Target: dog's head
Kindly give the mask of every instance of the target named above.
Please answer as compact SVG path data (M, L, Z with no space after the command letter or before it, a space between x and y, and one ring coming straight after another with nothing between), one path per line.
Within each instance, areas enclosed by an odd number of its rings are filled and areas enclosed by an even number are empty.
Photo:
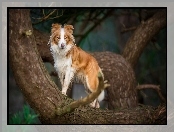
M69 45L73 45L75 41L73 34L73 29L74 29L72 25L66 25L62 26L62 25L55 23L57 24L52 24L51 35L51 45L57 45L59 49L67 49L65 48Z

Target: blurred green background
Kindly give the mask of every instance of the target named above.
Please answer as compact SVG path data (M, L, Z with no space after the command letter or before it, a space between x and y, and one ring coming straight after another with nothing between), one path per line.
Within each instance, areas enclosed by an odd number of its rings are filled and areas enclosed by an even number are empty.
M33 27L43 32L50 33L52 23L71 24L74 26L74 33L76 44L84 50L93 52L98 51L111 51L118 54L121 54L127 41L134 31L135 30L131 30L127 32L122 32L123 29L134 27L137 27L141 22L146 20L152 16L158 9L149 8L145 9L131 8L126 9L126 8L121 9L113 8L58 8L58 7L54 9L50 8L45 9L39 8L35 9L31 9L30 16L32 21ZM160 85L161 90L164 97L167 97L166 93L167 89L166 79L167 51L167 29L165 28L158 33L148 45L143 52L136 66L135 71L138 84L151 84ZM30 107L26 102L23 97L19 89L16 85L12 72L9 67L9 90L8 96L9 100L8 104L9 110L9 124L39 124L38 116ZM139 94L140 102L147 105L158 106L161 102L157 92L151 89L142 90ZM48 63L44 63L50 73L54 70L52 65ZM54 81L58 84L58 81L56 77L52 77ZM50 16L47 19L46 16Z

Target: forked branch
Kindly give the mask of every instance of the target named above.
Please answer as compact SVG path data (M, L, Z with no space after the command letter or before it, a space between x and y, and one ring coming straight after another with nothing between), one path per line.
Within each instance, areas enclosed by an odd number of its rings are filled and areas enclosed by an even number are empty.
M147 84L143 84L145 85L139 85L135 88L139 90L146 89L152 89L156 90L159 96L163 102L166 102L166 100L163 96L161 92L161 90L159 85Z

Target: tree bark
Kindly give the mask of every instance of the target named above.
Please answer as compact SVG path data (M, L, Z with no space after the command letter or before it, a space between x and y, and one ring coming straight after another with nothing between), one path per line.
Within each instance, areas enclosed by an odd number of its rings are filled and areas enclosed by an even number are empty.
M154 14L153 17L152 17L146 21L141 23L134 32L132 36L131 36L127 42L122 54L125 59L130 63L133 68L134 68L136 64L144 49L150 41L162 28L166 27L167 23L167 10L165 9L163 9Z
M166 124L166 106L159 106L159 108L154 109L154 108L147 106L128 109L117 109L113 111L109 110L105 110L95 109L88 106L78 107L72 112L64 114L58 115L56 114L56 110L61 108L73 102L73 100L68 98L61 94L54 82L51 79L43 64L42 60L36 46L36 42L33 33L31 22L29 15L29 10L11 9L9 11L9 55L10 65L12 69L16 83L21 90L26 99L29 104L39 115L40 119L43 124L151 124L158 122L158 124ZM121 65L126 63L124 61ZM120 64L121 62L124 60L120 60Z
M136 107L138 103L137 93L136 88L136 81L135 77L134 72L129 63L120 55L110 52L95 52L91 54L98 60L99 65L103 70L104 76L110 85L111 86L106 89L107 90L107 94L108 106L109 109L123 108L127 108Z

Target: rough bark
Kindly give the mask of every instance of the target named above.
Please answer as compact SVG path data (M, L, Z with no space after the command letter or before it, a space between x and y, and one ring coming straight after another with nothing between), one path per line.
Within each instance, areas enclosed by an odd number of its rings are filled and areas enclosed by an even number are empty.
M125 59L130 63L132 67L134 67L138 61L139 58L144 49L150 41L162 28L166 27L167 23L167 10L165 9L161 10L160 10L156 13L151 18L146 21L141 23L137 28L133 34L129 39L127 42L122 54Z
M137 105L137 92L135 88L136 86L136 81L135 76L133 70L130 65L122 56L111 52L94 52L96 53L92 53L92 54L97 60L100 66L103 70L104 76L105 78L111 86L106 89L108 94L108 108L110 109L121 108L125 108L136 107Z
M39 115L40 119L42 123L51 124L149 124L154 123L158 121L159 124L165 124L166 118L166 106L161 106L156 109L147 106L128 109L117 109L113 111L109 110L105 110L95 109L88 106L80 107L76 108L73 112L60 115L56 115L56 110L71 103L73 100L68 98L61 94L54 82L51 79L43 64L42 60L39 53L37 49L30 18L29 17L29 10L10 9L9 12L9 58L11 67L17 84L21 90L27 101L30 105ZM126 65L124 61L122 64ZM122 77L123 75L118 72ZM158 118L162 116L164 118ZM124 60L119 60L122 62Z

